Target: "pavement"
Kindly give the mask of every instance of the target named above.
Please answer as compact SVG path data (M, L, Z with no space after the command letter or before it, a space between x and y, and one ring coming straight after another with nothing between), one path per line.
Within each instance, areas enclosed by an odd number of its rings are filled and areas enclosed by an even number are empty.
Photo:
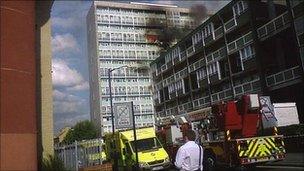
M257 171L255 170L262 171L295 171L299 170L304 171L304 153L287 153L285 159L281 161L273 162L269 162L263 165L259 165L252 169L249 169L249 171ZM233 171L237 169L235 168L228 168L224 167L226 168L219 168L215 170L222 171ZM173 169L173 168L168 171L177 171L177 169Z
M304 153L286 153L286 156L284 160L276 162L270 162L265 165L272 166L285 166L300 167L304 167Z

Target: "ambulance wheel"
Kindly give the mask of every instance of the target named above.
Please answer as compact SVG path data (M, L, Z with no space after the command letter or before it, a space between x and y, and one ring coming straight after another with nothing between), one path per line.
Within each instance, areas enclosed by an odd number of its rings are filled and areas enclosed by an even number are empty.
M214 171L216 167L216 159L214 155L212 154L207 154L205 157L204 162L205 160L204 165L204 170L210 171Z

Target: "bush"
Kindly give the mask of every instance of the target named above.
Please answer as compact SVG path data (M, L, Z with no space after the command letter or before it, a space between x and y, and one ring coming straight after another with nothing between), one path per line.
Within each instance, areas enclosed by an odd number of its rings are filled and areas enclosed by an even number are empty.
M48 157L43 159L42 164L42 171L68 171L65 167L63 161L56 155L48 155Z

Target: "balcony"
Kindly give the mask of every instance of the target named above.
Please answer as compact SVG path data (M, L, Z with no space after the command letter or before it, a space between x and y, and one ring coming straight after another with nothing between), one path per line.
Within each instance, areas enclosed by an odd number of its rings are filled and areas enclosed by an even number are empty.
M224 22L224 26L225 32L229 32L230 31L235 27L237 26L237 23L235 18L234 17L228 21L225 23Z
M186 112L190 109L192 109L192 103L190 102L186 103L183 104L178 106L178 110L181 114L181 112Z
M186 77L188 74L187 68L184 69L180 71L175 74L175 80L176 80Z
M191 46L190 47L186 49L186 51L187 57L191 56L194 52L194 48L195 47Z
M167 65L165 64L161 66L161 72L165 72L163 71L167 70Z
M300 78L301 78L301 71L302 73L300 66L296 66L279 72L268 76L266 77L266 81L267 87L271 87L283 84L284 83L286 83L293 84L298 82L293 82Z
M230 54L234 52L248 44L252 42L253 41L252 32L250 32L241 37L228 44L228 53Z
M235 86L234 89L236 96L242 95L248 93L255 93L260 90L260 84L259 79L255 79L257 80L250 81L250 82Z
M289 27L291 20L291 18L287 10L286 12L275 18L261 27L257 29L258 35L258 37L262 40L264 40L273 35L274 35L279 32L288 27Z
M228 89L212 94L211 97L213 103L216 102L229 99L230 98L232 98L232 94L231 89Z
M219 27L214 31L215 39L216 40L223 36L223 27L221 26Z
M210 103L210 97L208 96L204 96L204 97L194 100L193 101L193 108L202 108L208 106Z
M205 58L201 59L198 61L190 65L189 66L189 73L194 71L205 65L205 59L203 59Z
M162 117L166 116L165 113L165 111L160 111L156 113L158 117L159 116Z
M201 49L203 47L203 43L201 39L199 42L198 42L194 45L195 47L195 51Z
M157 77L160 73L161 75L161 68L157 68L156 71L156 75Z
M214 39L213 34L208 35L205 39L204 37L204 42L206 45L213 41Z
M174 108L170 108L166 110L166 116L177 115L178 113L178 108L176 107L172 107Z
M181 60L179 61L181 61L185 60L187 56L186 51L184 51L180 53ZM174 62L175 62L175 61L174 60Z
M207 63L213 62L214 60L219 59L220 59L226 56L226 52L225 47L223 47L219 49L209 54L208 54L206 58L207 58Z

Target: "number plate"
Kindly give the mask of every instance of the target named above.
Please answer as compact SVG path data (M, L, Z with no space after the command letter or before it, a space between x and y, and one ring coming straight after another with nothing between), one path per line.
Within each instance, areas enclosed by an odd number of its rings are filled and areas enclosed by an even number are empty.
M263 161L268 160L268 157L262 157L256 160L260 161Z
M159 170L163 169L163 166L159 166L152 168L152 170Z

